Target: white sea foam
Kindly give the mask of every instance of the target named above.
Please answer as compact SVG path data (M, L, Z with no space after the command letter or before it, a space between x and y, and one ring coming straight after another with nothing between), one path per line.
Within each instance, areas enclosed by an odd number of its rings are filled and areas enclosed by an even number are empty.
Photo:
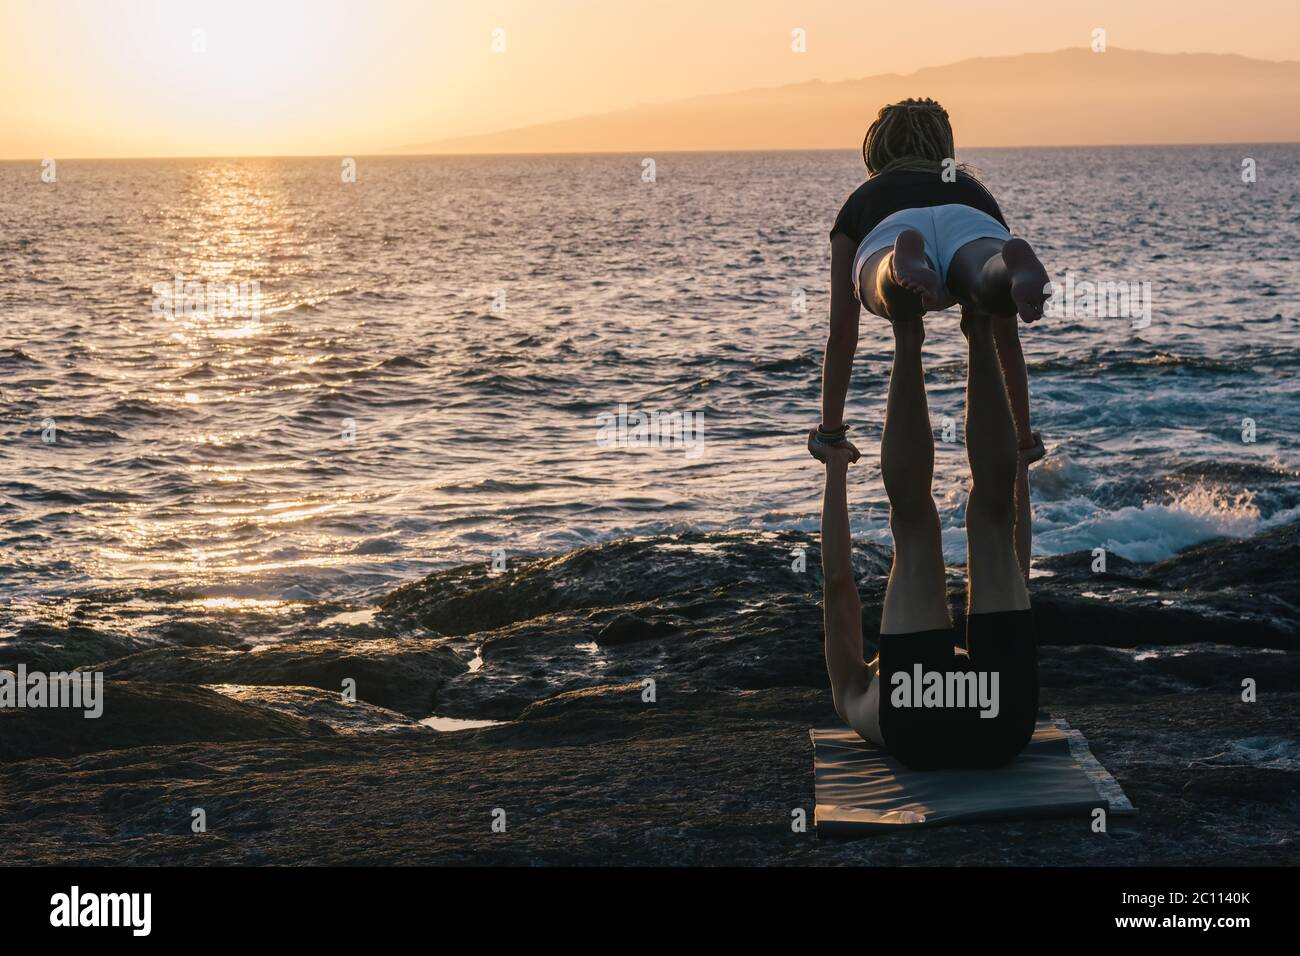
M1188 547L1219 537L1246 538L1256 533L1261 527L1261 514L1250 491L1234 492L1197 483L1166 502L1151 502L1109 510L1100 509L1086 497L1075 497L1045 504L1035 510L1036 546L1045 553L1060 553L1101 548L1131 560L1146 562L1167 558Z
M1247 766L1270 769L1294 771L1300 769L1300 743L1288 737L1272 736L1260 736L1229 741L1223 751L1195 760L1192 765Z

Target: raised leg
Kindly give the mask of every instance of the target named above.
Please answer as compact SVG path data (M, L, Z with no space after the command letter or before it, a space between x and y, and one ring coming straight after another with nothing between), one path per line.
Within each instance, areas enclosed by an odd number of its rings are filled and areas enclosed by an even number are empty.
M966 509L969 590L966 639L968 655L976 671L998 676L998 713L993 719L975 718L966 750L978 765L998 766L1014 758L1033 736L1038 708L1037 646L1026 581L1017 560L1014 539L1016 520L1015 490L1021 461L1015 425L990 318L964 311L963 328L969 339L966 443L973 481Z
M925 330L920 320L894 322L895 348L881 448L882 479L890 502L890 522L895 552L883 606L881 634L903 634L951 627L938 513L931 493L934 459L934 443L927 405L921 356Z
M966 447L972 474L972 486L966 508L966 522L968 541L968 614L979 614L1028 609L1029 596L1013 543L1016 520L1015 493L1019 462L1016 428L995 344L993 327L989 317L965 311L962 323L969 345L966 421Z

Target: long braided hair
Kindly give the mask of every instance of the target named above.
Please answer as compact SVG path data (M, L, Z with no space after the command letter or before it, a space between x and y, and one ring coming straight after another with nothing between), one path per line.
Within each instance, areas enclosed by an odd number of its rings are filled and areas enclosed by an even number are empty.
M868 130L863 142L862 153L870 178L891 171L902 170L942 172L944 159L953 159L955 150L953 134L947 111L934 100L909 98L882 108ZM969 173L968 166L961 164L958 169Z

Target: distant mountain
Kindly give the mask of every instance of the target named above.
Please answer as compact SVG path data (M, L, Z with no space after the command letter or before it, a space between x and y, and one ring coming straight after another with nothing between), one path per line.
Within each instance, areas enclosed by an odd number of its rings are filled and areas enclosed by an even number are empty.
M944 104L953 120L959 147L1300 141L1300 61L1271 62L1221 54L1162 54L1111 48L1100 54L1084 49L965 60L951 65L835 83L817 81L653 104L481 135L459 137L395 148L397 153L476 153L858 148L867 127L881 105L910 96L930 96Z

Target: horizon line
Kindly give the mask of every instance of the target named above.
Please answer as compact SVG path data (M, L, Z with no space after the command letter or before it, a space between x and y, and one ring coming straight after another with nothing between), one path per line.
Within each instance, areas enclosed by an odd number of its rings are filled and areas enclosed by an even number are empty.
M394 151L343 153L191 154L137 156L92 156L0 158L0 164L39 164L50 158L60 163L75 162L113 162L199 160L314 159L379 158L478 158L568 156L642 156L647 152L664 155L716 153L721 154L765 153L859 153L859 148L846 146L841 148L825 147L738 148L734 149L687 148L644 150L575 150L495 152L406 152ZM1223 146L1284 146L1300 144L1299 140L1254 141L1238 140L1139 143L1027 145L1022 144L973 146L959 151L1002 150L1130 149Z

